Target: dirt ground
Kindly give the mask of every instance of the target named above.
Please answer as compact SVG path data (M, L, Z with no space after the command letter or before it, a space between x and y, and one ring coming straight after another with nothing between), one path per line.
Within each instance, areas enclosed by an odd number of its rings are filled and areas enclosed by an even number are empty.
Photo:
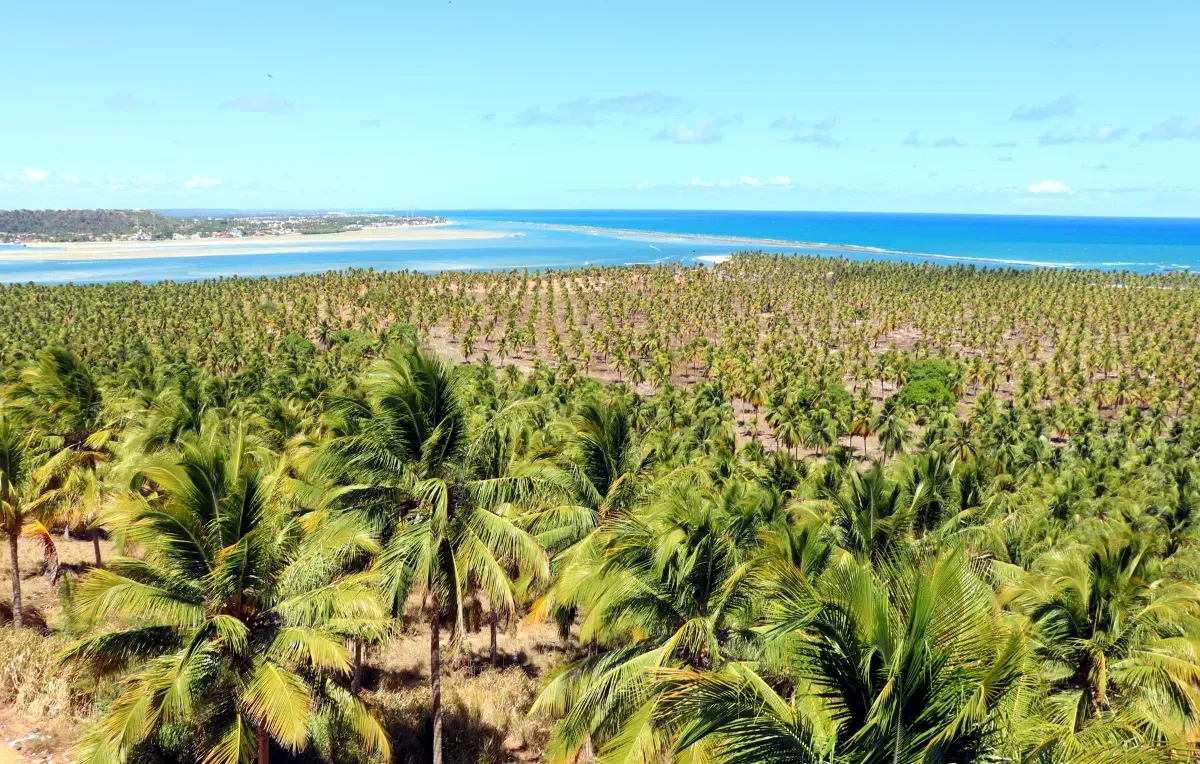
M92 540L73 537L69 539L55 533L53 538L59 562L59 577L56 582L51 578L49 566L45 565L45 557L41 543L32 539L21 538L18 543L19 550L18 558L21 574L22 601L27 611L31 609L42 616L50 625L58 618L59 604L58 589L64 575L77 575L94 565L95 555ZM0 572L0 601L10 604L12 588L11 562L5 545L2 568ZM101 559L110 559L116 552L111 542L103 538L100 542Z

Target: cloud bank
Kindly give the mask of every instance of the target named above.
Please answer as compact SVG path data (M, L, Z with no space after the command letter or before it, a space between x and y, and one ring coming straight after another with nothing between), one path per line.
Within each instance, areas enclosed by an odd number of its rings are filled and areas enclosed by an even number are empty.
M1079 105L1078 99L1071 95L1064 95L1045 104L1019 107L1012 112L1010 119L1018 121L1042 121L1062 117L1070 117L1074 116Z
M649 91L635 94L598 99L583 97L559 104L549 110L539 106L529 106L514 117L514 125L525 127L555 125L562 126L593 127L607 116L617 115L634 116L654 116L670 112L682 106L683 99L656 91Z
M280 100L268 95L253 95L236 98L222 103L219 108L223 110L229 110L256 113L289 114L295 111L295 105L292 101Z

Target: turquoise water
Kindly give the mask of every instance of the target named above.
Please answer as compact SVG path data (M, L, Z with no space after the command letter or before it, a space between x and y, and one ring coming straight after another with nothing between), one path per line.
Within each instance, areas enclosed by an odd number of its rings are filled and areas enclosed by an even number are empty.
M308 244L299 252L208 257L167 257L127 260L79 261L0 261L0 282L79 283L122 281L190 280L223 276L274 276L358 267L388 270L409 269L429 272L454 269L549 268L665 262L693 264L749 248L777 252L810 252L859 260L879 258L917 262L969 262L984 267L1041 267L1096 268L1147 273L1200 269L1200 219L1151 219L829 213L678 211L452 211L437 211L462 228L506 231L518 235L497 239L365 243L350 245ZM801 242L828 246L802 246Z

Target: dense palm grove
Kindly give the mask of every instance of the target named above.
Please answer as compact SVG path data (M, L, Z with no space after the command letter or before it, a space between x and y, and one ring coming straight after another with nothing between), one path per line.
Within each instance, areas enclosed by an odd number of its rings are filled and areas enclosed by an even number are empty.
M364 655L398 636L402 619L426 624L433 694L426 755L442 761L441 663L457 652L469 621L499 622L556 622L570 657L545 678L531 712L553 722L544 760L636 762L1187 762L1200 739L1200 489L1196 278L1087 272L999 271L745 254L714 268L645 267L544 273L347 273L170 284L0 288L0 356L5 374L0 422L0 522L16 567L18 535L41 540L49 566L60 530L113 538L125 556L101 559L65 587L59 628L75 639L60 659L120 687L74 751L80 761L375 761L398 757L362 680ZM13 570L12 623L23 626L19 571Z

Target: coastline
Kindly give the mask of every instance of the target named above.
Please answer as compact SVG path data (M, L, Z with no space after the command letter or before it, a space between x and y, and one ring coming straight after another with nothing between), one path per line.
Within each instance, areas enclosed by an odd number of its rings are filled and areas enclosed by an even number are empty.
M513 232L452 228L440 225L367 229L328 234L292 234L235 238L214 238L142 242L138 241L84 242L32 242L16 249L0 249L0 262L83 261L252 255L259 254L314 251L357 244L370 243L496 239L521 235Z
M840 252L887 257L920 258L953 262L980 263L990 266L1008 267L1015 266L1068 270L1098 268L1085 263L1040 261L943 254L898 250L862 245L709 234L683 233L633 229L549 223L524 222L520 224L544 229L641 239L694 241L698 243L796 248L831 255ZM700 256L695 259L712 264L728 261L729 256Z
M851 244L837 244L780 239L709 234L663 232L650 230L530 222L521 224L553 230L570 231L597 235L602 233L607 235L631 237L652 237L656 239L673 239L720 244L789 247L877 254L938 257L939 255L930 255Z

